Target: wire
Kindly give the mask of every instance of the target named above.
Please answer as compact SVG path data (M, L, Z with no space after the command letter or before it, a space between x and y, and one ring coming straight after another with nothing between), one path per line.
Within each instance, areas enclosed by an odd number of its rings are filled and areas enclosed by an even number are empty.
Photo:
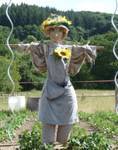
M8 12L9 8L11 5L12 0L10 0L6 9L6 15L11 25L11 30L7 38L6 44L8 48L12 55L12 59L9 66L7 71L8 75L9 78L13 86L12 90L11 91L10 95L13 95L13 93L15 89L15 84L11 76L10 71L12 65L14 60L14 55L13 51L10 46L9 41L13 32L14 26L12 21L10 17Z
M118 33L118 28L116 26L114 22L114 18L118 8L118 4L117 0L116 1L116 6L113 16L112 14L111 22L113 26L116 31L117 35ZM118 38L117 38L114 44L113 49L113 53L117 60L118 60L118 56L116 52L116 47L118 42ZM118 70L115 75L114 80L116 86L118 89L118 83L117 79L118 75Z
M117 35L118 33L118 29L115 24L114 22L114 18L118 8L118 1L116 0L116 6L113 16L112 14L111 22L113 26L116 31ZM113 49L113 53L117 60L118 60L118 56L116 52L116 48L118 41L118 36L114 44ZM114 80L116 88L116 89L115 93L118 89L118 79L117 81L118 74L118 70L115 75ZM118 113L118 105L116 102L115 109L116 113ZM116 92L116 94L117 94L117 93ZM117 101L117 100L116 99L116 101Z

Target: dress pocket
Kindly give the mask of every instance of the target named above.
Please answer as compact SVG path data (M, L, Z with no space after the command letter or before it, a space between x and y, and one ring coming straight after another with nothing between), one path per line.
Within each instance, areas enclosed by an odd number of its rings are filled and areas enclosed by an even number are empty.
M47 83L45 88L46 90L46 95L49 100L54 100L59 97L63 95L65 92L65 88L60 85L59 85L53 81L51 80L47 80Z

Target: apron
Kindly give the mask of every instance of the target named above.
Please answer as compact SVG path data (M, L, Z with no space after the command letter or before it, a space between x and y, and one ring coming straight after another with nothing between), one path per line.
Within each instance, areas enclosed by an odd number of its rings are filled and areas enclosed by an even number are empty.
M43 88L42 95L39 102L39 120L44 123L50 124L63 125L68 124L72 124L76 122L78 122L78 109L77 100L76 96L75 91L70 81L70 79L68 73L68 69L69 63L64 59L57 59L53 54L54 49L58 47L65 47L62 45L56 44L45 48L48 53L48 54L46 57L47 69L48 73L47 78L44 84Z

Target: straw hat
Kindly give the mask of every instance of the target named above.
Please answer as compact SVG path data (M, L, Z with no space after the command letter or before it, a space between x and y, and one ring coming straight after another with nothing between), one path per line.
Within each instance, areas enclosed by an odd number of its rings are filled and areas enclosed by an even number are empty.
M56 28L58 28L62 30L65 35L67 35L69 31L68 27L71 25L71 21L67 20L68 19L64 16L60 16L53 14L52 15L45 20L44 20L42 24L42 28L44 32L48 37L50 32L50 31Z

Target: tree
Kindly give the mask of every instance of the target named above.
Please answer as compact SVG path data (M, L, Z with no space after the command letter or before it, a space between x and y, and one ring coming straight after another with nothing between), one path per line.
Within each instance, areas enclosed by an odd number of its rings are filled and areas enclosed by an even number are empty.
M11 58L11 54L9 50L8 49L7 44L6 46L7 41L6 43L7 39L7 38L10 32L10 29L8 27L4 26L0 26L0 56L5 56L9 58ZM10 43L17 43L20 41L17 39L15 39L13 33L10 40Z
M25 38L24 43L38 42L37 41L37 39L32 35L28 35L26 39Z
M26 84L21 84L23 88L23 90L30 90L34 88L39 89L41 89L44 82L45 76L45 74L41 74L38 72L36 70L33 64L32 63L31 56L29 54L16 52L17 63L19 64L19 73L21 77L20 82L26 82Z
M6 58L2 56L0 56L0 91L4 92L9 93L12 91L13 86L9 78L7 73L8 67L10 63L10 62L11 61ZM19 91L21 88L20 84L19 86L20 77L21 79L18 69L18 64L15 62L14 62L11 68L10 72L11 76L13 79L15 86L15 91Z

